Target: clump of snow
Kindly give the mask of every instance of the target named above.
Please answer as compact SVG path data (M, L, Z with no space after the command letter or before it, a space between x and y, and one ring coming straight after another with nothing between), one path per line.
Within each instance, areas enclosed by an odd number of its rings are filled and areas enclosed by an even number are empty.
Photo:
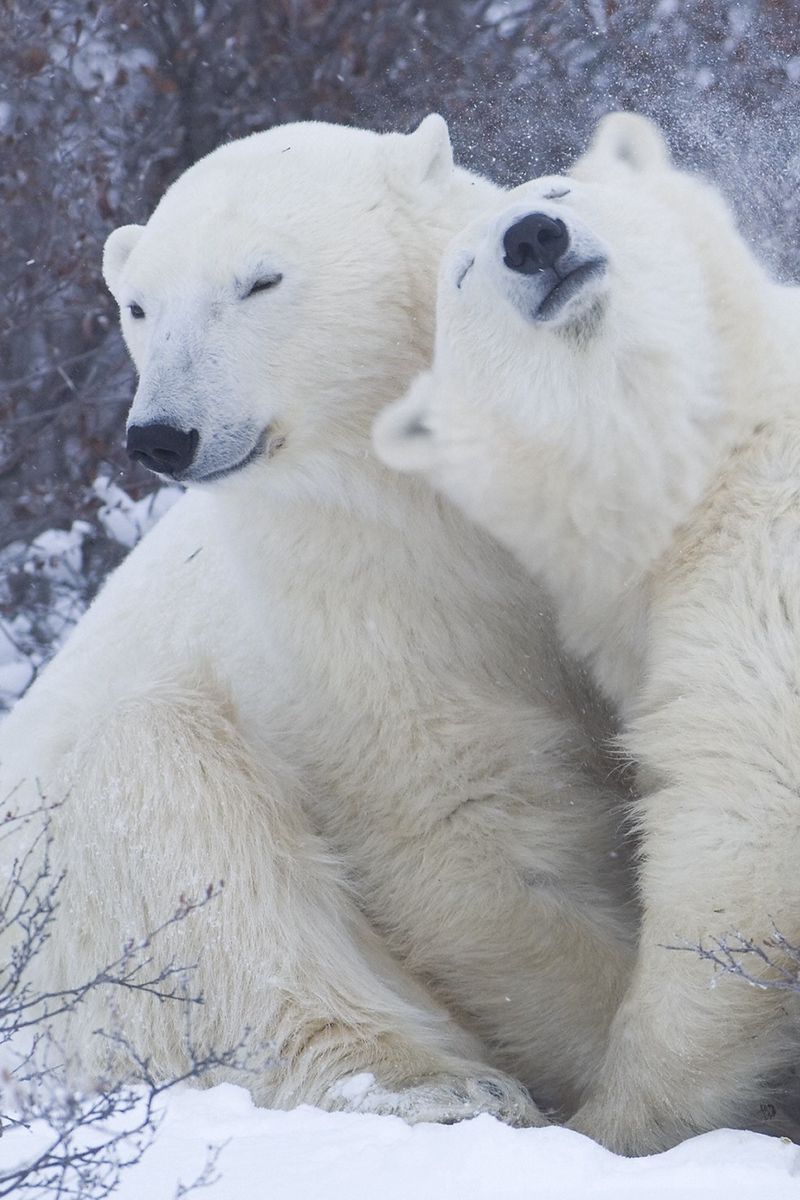
M108 477L100 476L94 482L93 489L96 495L103 503L97 514L99 522L110 537L130 550L141 538L172 506L182 494L182 489L176 486L164 487L140 500L134 500Z
M0 551L0 711L10 708L31 684L39 671L64 642L90 602L92 591L86 568L87 551L95 540L104 537L129 551L183 494L179 486L167 486L136 501L107 476L99 476L91 487L95 502L100 501L95 523L76 519L68 530L52 529L39 534L31 543L13 542ZM35 606L15 604L13 592L13 581L15 574L46 585L41 603Z
M73 29L66 27L67 37L51 41L49 55L53 65L67 65L71 68L78 86L85 91L91 92L101 84L112 85L122 69L132 72L139 70L156 68L156 60L153 52L143 47L133 47L122 52L109 39L98 34L97 29L83 28L76 38Z
M368 1093L376 1086L375 1076L368 1072L363 1072L339 1080L330 1089L332 1096L346 1100L356 1104L365 1098Z
M221 1147L216 1167L217 1179L197 1193L207 1200L377 1200L635 1200L797 1200L800 1195L800 1148L785 1140L729 1130L706 1134L661 1155L636 1159L619 1158L581 1135L562 1128L513 1129L486 1115L452 1126L425 1124L410 1126L395 1117L323 1112L306 1106L287 1113L257 1109L245 1088L222 1084L208 1091L179 1087L164 1103L158 1134L138 1164L123 1174L117 1200L173 1200L178 1183L189 1184L202 1173L211 1147ZM0 1141L0 1173L46 1145L47 1128L7 1129Z
M24 656L9 639L4 628L0 625L0 705L10 706L13 701L26 690L32 681L34 674L34 668Z
M29 686L46 657L42 642L48 647L59 646L86 608L83 572L83 543L94 531L88 522L79 520L74 522L69 530L49 530L41 534L28 545L12 543L0 552L0 575L9 575L15 570L25 575L48 582L49 605L45 614L38 614L38 622L30 612L19 611L6 618L0 617L0 706L7 707Z
M22 569L29 574L37 574L55 583L73 584L81 573L83 562L83 542L92 532L92 526L86 521L76 520L69 530L49 530L42 533L31 543L28 557Z

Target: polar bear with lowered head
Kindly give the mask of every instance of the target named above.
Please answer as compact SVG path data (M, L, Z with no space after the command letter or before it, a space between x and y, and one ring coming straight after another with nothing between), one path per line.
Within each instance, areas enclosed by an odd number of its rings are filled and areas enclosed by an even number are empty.
M563 639L625 715L624 754L639 763L643 797L634 810L643 849L639 881L644 908L637 967L612 1031L607 1058L574 1124L619 1150L638 1153L665 1147L696 1131L762 1122L781 1093L775 1076L797 1053L798 1008L781 982L782 946L772 945L773 971L751 954L740 961L766 986L754 988L726 976L710 989L713 964L677 949L744 937L763 944L776 929L793 945L800 945L800 570L797 565L800 428L796 415L798 294L771 281L750 253L719 194L704 181L674 169L659 131L641 118L619 113L603 121L592 147L568 177L537 180L497 203L446 252L440 275L437 340L433 367L376 424L377 446L388 463L419 472L508 547L550 591Z
M112 576L70 640L0 729L1 792L20 810L66 799L52 814L55 866L66 869L55 933L35 964L48 988L80 982L117 957L120 945L168 917L178 901L224 879L219 899L159 937L155 964L199 961L195 982L206 998L192 1025L199 1046L229 1046L248 1028L252 1044L271 1046L275 1064L253 1082L257 1100L282 1107L301 1102L447 1121L486 1111L518 1123L543 1120L517 1077L548 1103L571 1107L596 1071L631 960L624 878L613 855L617 802L593 736L608 718L560 656L540 594L512 557L421 484L387 471L370 450L372 420L430 359L438 257L448 239L497 193L489 183L454 167L445 124L430 116L412 136L386 135L313 123L281 127L222 147L182 175L146 224L116 230L107 243L104 269L140 379L128 422L129 451L161 476L187 484L187 493ZM184 1068L182 1008L117 988L116 1019L158 1073ZM80 1007L77 1047L88 1063L104 1016L93 992Z

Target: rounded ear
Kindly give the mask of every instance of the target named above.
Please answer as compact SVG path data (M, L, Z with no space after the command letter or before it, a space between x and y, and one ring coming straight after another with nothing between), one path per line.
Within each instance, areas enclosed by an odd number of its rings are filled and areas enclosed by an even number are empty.
M417 379L406 396L388 406L378 417L373 428L373 443L377 456L387 465L399 471L423 471L435 465L438 456L434 436L427 422L427 394L431 384L430 374L426 373Z
M584 160L618 161L640 172L668 165L671 160L669 149L662 132L654 122L643 116L630 112L614 112L600 119Z
M447 123L439 114L432 113L425 117L416 129L410 134L403 136L403 175L414 183L445 182L453 172L453 156Z
M120 274L129 256L144 230L144 226L132 224L120 227L113 231L108 237L104 245L102 268L104 278L109 289L115 297Z

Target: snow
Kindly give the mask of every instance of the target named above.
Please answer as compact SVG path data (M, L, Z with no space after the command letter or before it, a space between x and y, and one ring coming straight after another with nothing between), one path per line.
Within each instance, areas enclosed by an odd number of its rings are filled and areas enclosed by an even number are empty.
M74 520L68 530L50 529L41 533L29 544L14 542L0 549L0 581L18 570L29 576L48 581L51 586L47 611L34 614L22 608L12 616L2 616L2 597L0 593L0 713L10 708L32 682L38 672L67 638L87 607L89 597L84 567L87 547L98 534L98 528L85 520ZM111 540L130 550L184 493L178 485L166 486L138 500L134 499L108 476L100 475L94 481L91 492L100 505L96 513L97 526ZM7 607L14 608L11 597L6 597Z
M34 676L34 671L21 652L18 652L10 641L4 629L0 626L0 703L9 707L18 696L22 694L32 681ZM14 655L9 660L9 655Z
M84 539L92 533L92 526L87 521L77 520L72 523L70 530L60 530L54 529L43 532L31 543L30 556L23 569L28 573L41 575L56 583L63 583L69 585L82 568L82 547Z
M96 495L103 503L98 513L98 520L109 536L130 550L183 494L183 489L177 486L164 487L136 502L121 488L106 476L100 476L94 482L93 489Z
M800 1200L800 1148L786 1140L729 1130L702 1135L662 1155L637 1159L618 1158L585 1137L562 1128L513 1130L487 1115L453 1126L409 1125L394 1117L324 1112L307 1106L288 1112L258 1110L244 1088L226 1084L205 1091L183 1086L166 1099L158 1134L139 1163L124 1173L117 1200L173 1200L178 1183L189 1184L202 1173L211 1147L221 1146L213 1183L195 1193L209 1200L406 1200L653 1200ZM0 1171L32 1154L46 1140L45 1128L28 1131L9 1129L0 1140Z

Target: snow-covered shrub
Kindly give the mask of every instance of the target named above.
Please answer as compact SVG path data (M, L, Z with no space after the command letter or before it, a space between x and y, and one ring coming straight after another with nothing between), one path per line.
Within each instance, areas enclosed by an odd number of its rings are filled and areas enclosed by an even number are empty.
M32 1131L34 1149L20 1161L0 1167L0 1198L40 1197L44 1200L102 1200L115 1191L123 1170L137 1163L155 1136L162 1115L162 1098L179 1084L201 1080L219 1066L246 1072L251 1068L244 1029L239 1044L210 1051L198 1049L192 1037L192 1010L204 1000L192 987L193 963L170 962L166 967L154 967L152 949L166 929L191 919L196 911L215 901L221 885L211 884L198 899L176 895L175 907L157 926L126 942L114 962L99 964L95 974L70 988L45 992L33 982L32 966L52 931L62 879L53 872L50 859L52 806L43 801L41 808L22 817L7 815L0 823L0 839L18 835L20 822L26 827L25 850L0 888L0 937L14 948L0 966L0 1132L20 1125ZM122 988L143 991L165 1004L180 1004L185 1010L186 1069L179 1078L159 1079L123 1029L114 1022L114 993ZM96 1078L80 1092L66 1082L64 1067L71 1062L66 1037L56 1037L53 1023L58 1019L62 1031L89 993L101 989L109 998L110 1025L95 1035L107 1040L110 1052L120 1042L136 1069L122 1082L115 1074ZM217 1152L211 1146L208 1161L194 1182L178 1190L180 1197L211 1180Z
M26 690L86 609L105 575L181 495L180 487L164 487L135 500L107 475L97 477L82 507L87 517L74 520L68 529L47 529L28 542L17 540L0 549L0 710L8 707Z

